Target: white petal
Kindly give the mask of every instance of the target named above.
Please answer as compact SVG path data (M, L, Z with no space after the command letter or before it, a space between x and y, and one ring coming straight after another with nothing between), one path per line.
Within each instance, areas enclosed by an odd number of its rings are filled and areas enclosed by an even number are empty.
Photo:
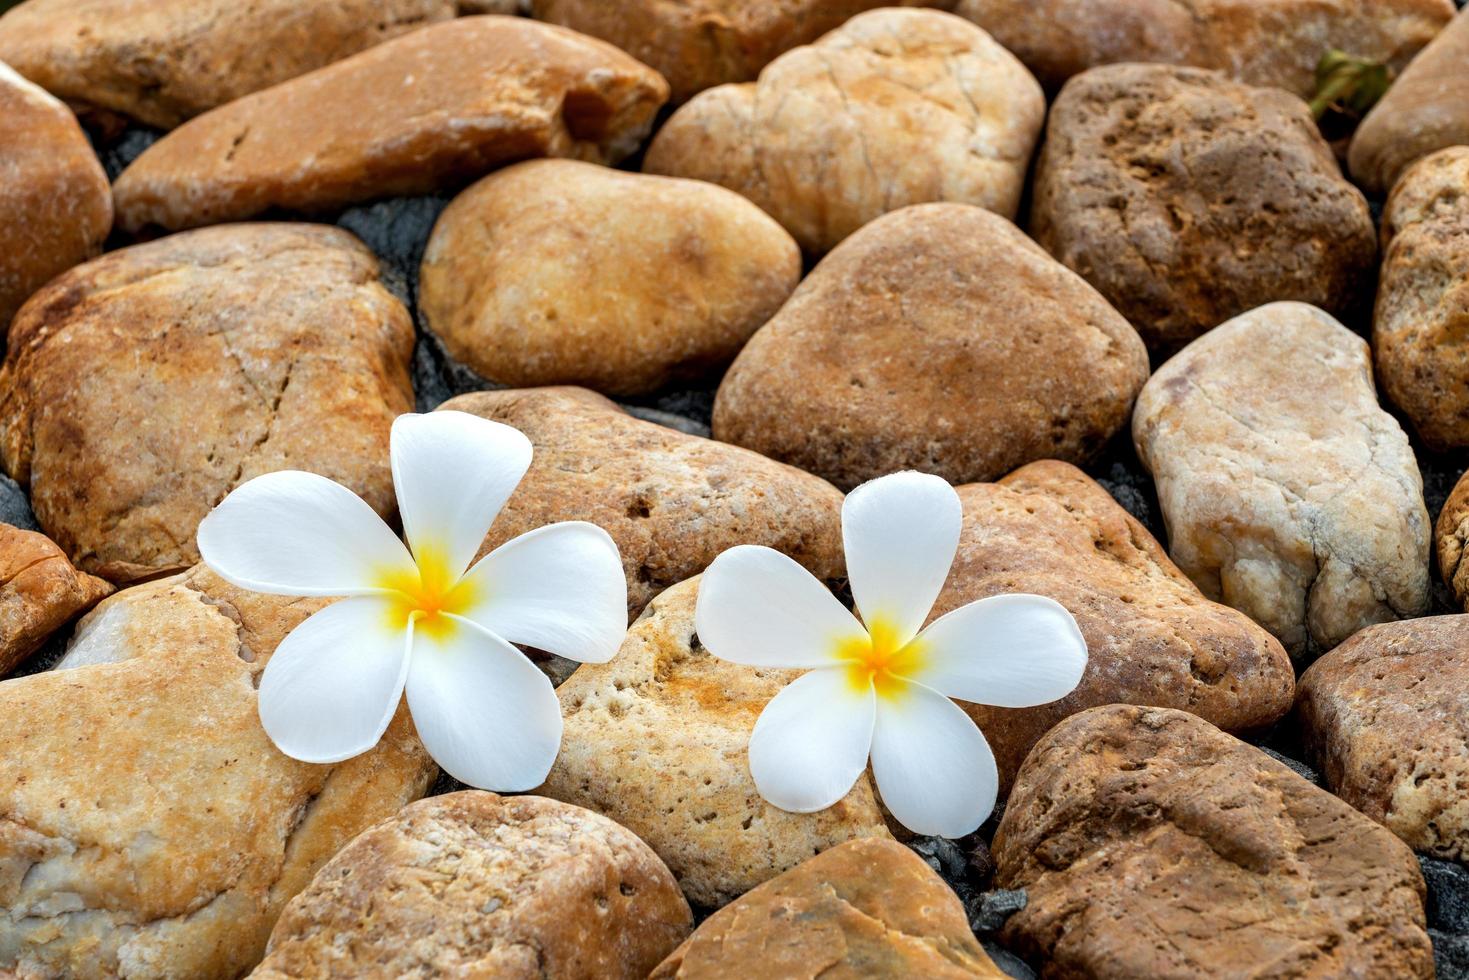
M913 833L958 838L975 831L993 810L998 790L998 774L994 757L983 735L968 716L946 696L917 684L908 684L898 695L879 700L872 747L872 767L882 800L894 817Z
M907 676L950 697L988 705L1018 708L1053 702L1070 693L1081 680L1088 658L1086 643L1073 616L1062 606L1048 597L1026 594L1001 594L967 604L938 619L919 635L917 663L922 665Z
M838 667L810 671L787 686L768 703L758 719L750 739L748 753L751 774L762 797L781 809L801 813L819 811L836 803L847 794L866 767L873 734L875 696L869 683L864 690L853 687L846 672Z
M598 526L583 522L566 522L541 527L502 545L475 565L464 579L476 600L459 612L512 643L522 643L580 662L603 663L615 656L627 630L627 591L625 575L617 547L608 534Z
M390 627L391 605L378 597L353 597L331 604L305 620L280 643L263 670L258 697L259 716L265 730L282 753L298 760L315 763L341 762L375 746L397 710L407 675L411 632Z
M492 522L527 471L532 457L532 445L522 433L507 425L457 411L442 411L424 415L400 415L393 423L391 439L392 468L399 510L407 540L420 564L433 560L443 561L449 582L462 575L478 550Z
M473 787L501 792L526 791L542 784L559 750L562 727L559 703L548 678L508 642L466 619L446 616L451 622L438 631L421 626L415 638L406 692L416 730L430 755L451 776Z
M700 642L717 657L746 665L803 668L830 666L844 642L865 642L867 634L855 617L810 573L791 558L764 546L741 545L722 552L701 576L694 622Z
M413 565L408 551L376 513L352 491L320 475L297 471L278 471L252 479L230 493L200 524L196 536L203 561L219 576L242 588L262 593L307 596L359 595L379 591L384 577L412 573Z
M899 647L918 633L945 581L957 549L963 512L956 491L940 477L910 471L887 475L855 488L846 498L843 508L842 526L848 575L855 603L869 629L876 629L879 622L890 628Z

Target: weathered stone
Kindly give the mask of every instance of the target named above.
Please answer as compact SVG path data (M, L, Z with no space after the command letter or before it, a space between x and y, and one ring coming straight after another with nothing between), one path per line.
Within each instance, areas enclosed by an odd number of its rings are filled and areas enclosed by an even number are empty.
M1142 463L1153 473L1168 528L1171 556L1207 596L1245 612L1279 638L1293 657L1305 657L1331 648L1367 625L1421 614L1428 606L1429 525L1415 456L1399 424L1377 404L1367 344L1321 310L1299 303L1273 303L1239 316L1193 342L1154 374L1139 397L1133 421L1133 437Z
M752 334L779 309L801 278L801 254L795 242L774 220L740 195L708 183L626 173L577 161L543 160L524 163L489 176L456 198L438 220L423 259L419 306L426 323L453 357L490 381L511 386L574 383L616 395L648 394L678 379L698 379L726 366Z
M1316 0L970 0L960 0L955 12L978 23L1021 59L1048 88L1057 88L1068 78L1094 66L1119 62L1162 62L1222 70L1242 82L1282 88L1307 98L1315 91L1315 68L1323 55L1336 48L1399 70L1453 18L1452 0Z
M753 337L724 378L714 407L714 436L818 473L844 489L891 471L913 468L937 474L955 483L992 479L1037 458L1086 461L1126 422L1133 399L1147 376L1147 352L1134 331L1088 284L1056 262L1009 222L982 209L960 204L929 204L906 208L866 225L819 264L776 316Z
M1163 65L1125 64L1097 68L1071 79L1053 105L1035 180L1029 228L1039 244L1094 286L1129 319L1153 351L1170 353L1227 319L1273 300L1300 300L1342 316L1366 304L1376 253L1375 230L1365 197L1343 177L1305 102L1281 90L1236 83L1216 72Z
M112 198L107 178L76 120L63 104L20 76L0 60L0 343L14 314L27 297L53 277L100 251L112 223Z
M108 583L76 570L57 546L43 535L0 523L0 677L39 648L52 633L108 595L113 589Z
M794 49L769 64L754 83L721 86L701 94L678 111L658 133L643 163L646 172L696 178L724 185L748 197L778 220L808 252L822 253L874 218L907 205L933 201L968 202L1014 218L1031 154L1046 108L1040 87L1019 62L981 30L949 14L933 10L883 9L859 15L813 44Z
M36 524L25 493L14 480L0 473L0 522L25 530L38 531L40 527Z
M1464 561L1469 543L1469 473L1465 473L1454 486L1439 515L1435 527L1435 548L1440 574L1450 589L1456 604L1469 612L1469 562Z
M714 658L698 641L694 628L697 578L663 592L632 627L617 657L605 665L584 665L558 689L565 725L561 750L547 780L537 792L602 813L641 837L669 865L691 903L717 908L833 845L855 838L889 836L868 775L861 776L845 798L826 810L807 814L785 812L761 799L749 771L745 752L755 722L768 701L801 672L749 668Z
M360 976L474 976L531 980L641 980L691 930L691 913L671 874L648 846L614 822L586 810L534 796L506 797L468 790L420 801L358 836L320 870L310 884L287 905L271 936L267 958L251 976L256 980Z
M920 977L947 980L963 978L1004 978L969 930L962 906L945 884L912 851L892 841L858 840L833 847L758 887L710 917L651 974L650 980L740 980L750 977Z
M1412 61L1357 128L1349 148L1348 163L1353 177L1371 192L1386 193L1413 162L1434 151L1454 145L1469 144L1469 73L1464 70L1469 57L1469 13L1461 12Z
M384 196L425 194L469 182L497 166L534 156L565 156L605 163L620 159L639 146L668 90L660 76L611 46L564 29L517 18L466 17L418 30L276 87L244 97L184 125L148 148L114 183L118 224L131 232L150 226L176 229L253 217L273 208L316 214Z
M281 908L344 843L427 791L435 773L403 707L377 748L335 766L292 761L274 748L259 723L254 685L279 640L323 602L258 595L229 587L200 567L180 577L128 589L100 605L83 622L60 669L0 683L0 850L0 972L25 977L238 977L258 960Z
M1074 692L1051 704L1019 709L963 704L994 750L1003 786L1009 785L1027 753L1042 735L1066 717L1094 706L1118 702L1186 709L1231 732L1262 729L1290 711L1294 674L1285 652L1269 634L1236 611L1206 600L1168 558L1160 545L1097 484L1071 465L1045 460L1016 471L997 483L959 487L964 516L959 547L945 587L934 606L933 617L987 596L1012 592L1041 594L1055 599L1074 614L1090 653L1085 674Z
M997 833L995 849L1002 885L1027 889L1028 905L1010 918L1002 934L1007 945L1046 965L1046 976L1162 977L1169 976L1433 977L1433 957L1423 918L1423 880L1411 851L1386 830L1258 751L1183 711L1112 705L1077 715L1050 732L1027 759Z
M620 549L628 584L630 618L635 617L660 590L700 574L722 551L739 544L764 544L792 557L819 578L830 581L845 575L840 524L842 494L822 479L745 450L631 417L601 395L579 388L544 388L470 393L451 400L442 406L508 424L527 434L535 450L530 470L500 512L481 549L483 554L521 534L557 521L586 520L605 528Z
M0 380L0 462L30 492L37 519L78 567L118 583L188 567L199 559L193 538L198 522L236 485L264 472L290 468L316 471L362 494L380 514L391 515L395 503L387 453L391 419L413 406L407 371L414 336L408 312L378 283L376 259L346 231L320 226L278 223L211 228L116 251L70 271L37 293L16 318Z

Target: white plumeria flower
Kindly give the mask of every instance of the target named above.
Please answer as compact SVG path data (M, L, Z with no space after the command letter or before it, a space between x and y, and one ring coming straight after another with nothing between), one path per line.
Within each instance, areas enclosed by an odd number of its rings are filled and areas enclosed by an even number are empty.
M756 723L748 748L750 771L763 798L793 813L823 810L845 797L870 762L883 803L898 821L916 833L956 838L975 831L994 809L999 777L990 747L972 720L950 698L1005 707L1033 706L1062 698L1079 684L1088 659L1085 641L1067 609L1047 597L1023 594L998 595L964 605L921 629L944 583L957 550L963 510L956 491L939 477L904 471L863 484L847 496L841 516L848 577L861 622L796 561L767 547L739 546L723 552L703 574L694 619L699 640L717 657L753 667L810 669L771 699Z
M378 743L405 692L418 735L435 761L453 777L472 786L502 791L528 790L542 783L559 749L563 721L551 682L511 643L522 643L581 662L606 662L615 655L627 628L626 583L617 547L605 531L591 523L569 522L540 527L503 545L469 567L493 520L529 468L532 444L517 429L464 413L446 411L397 417L391 431L391 466L407 547L363 500L346 488L319 475L295 471L270 472L238 487L199 525L198 544L205 563L225 580L255 592L297 596L346 596L306 619L281 642L262 674L258 708L265 730L282 753L305 762L332 763L363 753Z

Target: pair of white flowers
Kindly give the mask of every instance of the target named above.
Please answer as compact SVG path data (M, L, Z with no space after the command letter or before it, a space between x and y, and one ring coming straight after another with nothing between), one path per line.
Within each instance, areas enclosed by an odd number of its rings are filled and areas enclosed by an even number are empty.
M374 747L406 694L418 735L433 758L456 780L487 789L522 792L542 783L558 753L563 723L550 680L511 644L523 644L580 662L601 663L615 656L626 629L626 585L618 549L603 529L584 522L556 523L525 534L472 562L491 524L531 464L530 442L512 427L451 411L397 418L392 429L391 464L406 546L359 497L324 477L292 470L267 474L235 489L199 526L199 547L207 565L236 586L268 594L341 597L291 631L266 665L258 695L263 728L286 755L308 762L339 762ZM868 483L849 494L843 509L843 545L859 619L796 562L768 548L743 545L723 553L703 575L697 601L695 629L712 654L740 664L808 670L767 704L750 739L748 764L761 794L774 805L800 813L823 809L843 798L870 763L882 800L901 823L918 833L960 836L977 828L994 806L998 783L993 755L978 728L950 698L1013 708L1050 702L1074 689L1086 665L1086 647L1070 614L1039 595L1000 595L960 607L922 629L957 550L962 511L955 491L939 478L903 472Z

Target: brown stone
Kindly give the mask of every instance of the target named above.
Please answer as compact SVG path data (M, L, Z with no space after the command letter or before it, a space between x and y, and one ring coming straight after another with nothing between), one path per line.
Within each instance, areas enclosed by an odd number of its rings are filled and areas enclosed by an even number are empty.
M777 219L809 253L821 254L874 218L909 204L943 200L975 204L1014 218L1032 150L1044 118L1045 104L1039 85L1016 59L980 29L954 16L934 10L883 9L861 14L813 44L793 49L763 69L757 82L722 86L705 92L677 111L658 133L643 163L646 172L701 179L739 191Z
M1153 352L1170 353L1225 320L1270 301L1292 299L1314 304L1342 316L1366 302L1376 255L1375 231L1365 198L1342 175L1305 102L1282 91L1234 83L1218 72L1158 65L1127 64L1096 68L1069 81L1053 105L1035 179L1030 228L1038 243L1099 290L1137 329Z
M1183 711L1112 705L1072 717L1048 734L1025 762L994 841L1000 887L1026 889L1029 903L1006 923L1000 939L1055 977L1267 976L1432 978L1435 970L1423 910L1424 884L1413 853L1387 831L1267 755Z
M1469 612L1469 564L1464 561L1469 539L1469 477L1467 472L1457 482L1446 501L1434 527L1435 549L1440 575L1449 586L1456 604Z
M1098 705L1120 702L1186 709L1231 732L1261 729L1285 715L1292 703L1294 674L1284 650L1269 634L1238 612L1205 599L1142 526L1086 475L1065 463L1044 460L1016 471L997 483L959 487L964 519L959 548L947 582L935 605L933 617L987 596L1012 592L1041 594L1059 601L1076 619L1088 646L1088 665L1078 688L1061 700L1037 707L1013 709L971 704L962 705L983 731L996 756L1003 785L1008 785L1033 745L1047 731L1070 715Z
M66 107L35 85L22 78L0 61L0 348L13 315L25 299L54 276L99 252L112 225L112 198L107 178L84 133Z
M969 928L964 909L952 891L915 853L895 842L869 839L849 842L830 849L758 887L710 917L652 973L650 980L746 980L751 977L777 977L804 980L822 977L840 980L862 977L920 977L935 980L1005 977L981 948Z
M1005 219L974 206L932 203L903 209L868 224L825 258L738 356L718 391L712 420L715 436L815 472L845 489L894 470L917 468L959 483L996 478L1029 461L1050 457L1080 462L1092 456L1127 420L1132 401L1148 375L1146 350L1131 326L1086 283L1054 260Z
M358 836L340 851L286 907L271 936L268 956L251 976L254 980L362 976L475 976L517 980L640 980L691 930L691 913L671 874L648 846L614 822L586 810L534 796L505 797L468 790L420 801Z
M531 468L498 516L481 549L482 554L534 528L565 520L587 520L607 530L620 550L628 583L630 619L663 589L697 575L723 551L738 544L764 544L794 558L820 579L835 580L845 576L840 525L842 494L822 479L740 448L686 434L630 416L602 396L576 387L475 392L449 400L441 408L462 411L511 425L526 434L535 447Z
M0 523L0 676L4 675L35 651L52 633L111 593L111 584L76 570L57 546L42 534Z
M16 318L0 380L0 463L29 492L38 521L79 567L118 583L185 568L199 560L193 534L199 521L235 486L261 473L282 469L309 469L349 486L384 516L393 513L394 497L387 457L391 419L413 407L408 370L414 335L408 312L378 281L378 261L345 231L323 226L278 223L210 228L116 251L70 271L36 294Z
M1415 850L1452 860L1469 860L1469 616L1451 615L1367 627L1313 664L1300 679L1298 708L1307 745L1331 789L1344 800L1393 832Z
M316 214L378 197L433 193L477 178L498 166L531 157L560 156L611 163L636 150L668 92L662 77L609 45L561 28L519 18L467 17L421 29L272 88L239 99L186 124L152 145L117 179L114 190L119 226L133 232L151 225L174 229L248 218L273 208Z
M618 396L648 394L680 379L698 380L726 366L748 339L783 303L801 278L801 251L781 226L742 196L708 183L621 172L579 161L530 161L490 175L457 197L439 218L424 254L418 301L426 323L453 357L493 383L522 387L546 384L579 384Z
M747 746L756 721L768 701L801 672L751 668L714 658L699 642L693 628L698 579L671 588L653 601L631 629L616 658L604 665L583 665L558 689L565 725L560 754L539 793L604 814L645 840L671 869L691 903L715 909L828 848L854 838L889 837L869 776L861 776L846 797L824 811L801 814L784 811L762 800L747 766Z
M102 603L80 625L69 653L58 669L0 683L0 915L0 975L98 980L115 977L236 978L257 962L281 908L335 852L362 830L390 816L429 788L437 771L414 735L405 706L375 749L341 764L315 765L290 760L273 747L258 720L255 684L276 644L322 602L242 593L200 567L180 577L129 589Z

